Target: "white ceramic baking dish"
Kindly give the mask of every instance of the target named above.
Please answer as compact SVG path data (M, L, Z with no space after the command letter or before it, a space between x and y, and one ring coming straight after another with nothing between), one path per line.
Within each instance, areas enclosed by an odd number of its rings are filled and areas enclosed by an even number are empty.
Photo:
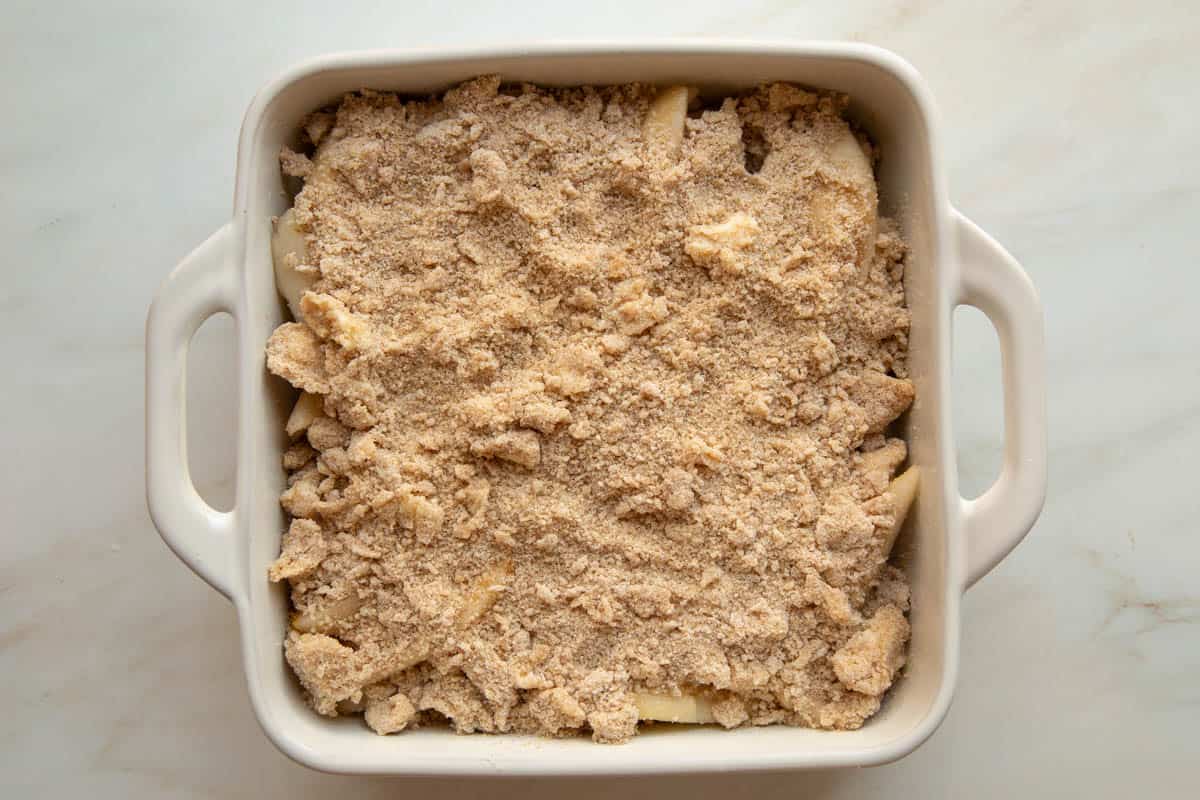
M150 310L147 327L147 485L149 510L166 543L196 572L237 606L249 694L261 726L280 749L301 763L326 771L389 774L614 774L847 766L887 762L909 753L931 734L947 712L957 672L961 594L1019 543L1041 511L1045 486L1043 322L1036 292L1022 270L1002 248L949 205L931 97L913 67L887 51L856 44L685 41L668 43L549 45L498 50L365 52L330 56L299 65L265 87L250 104L240 137L233 219L181 262L164 282ZM776 726L727 732L708 727L649 732L622 746L597 746L586 739L542 740L518 736L456 736L446 730L424 729L390 737L376 736L358 718L329 720L308 710L281 654L288 602L284 589L266 582L266 567L277 554L284 521L277 499L285 478L279 463L292 391L265 370L264 343L286 314L274 287L269 242L272 218L288 205L276 157L282 144L293 141L302 115L361 87L427 94L484 72L547 85L607 84L634 81L699 85L707 93L735 92L765 80L787 80L849 93L852 113L883 150L878 174L883 212L899 217L912 248L905 288L913 317L910 362L918 397L906 421L912 461L922 469L921 496L898 548L914 585L910 663L877 716L856 732L825 732ZM215 511L200 498L189 479L184 431L184 376L188 342L203 320L219 311L232 314L237 323L239 396L236 505L230 513ZM949 397L952 312L960 303L979 307L997 327L1003 357L1005 455L1001 477L984 495L969 502L958 494Z

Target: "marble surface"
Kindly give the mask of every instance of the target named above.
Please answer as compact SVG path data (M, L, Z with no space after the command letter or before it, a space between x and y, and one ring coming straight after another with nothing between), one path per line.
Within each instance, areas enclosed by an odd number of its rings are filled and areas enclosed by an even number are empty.
M200 4L9 2L0 29L0 231L5 263L0 303L0 351L8 365L0 423L6 458L0 489L0 788L9 797L382 797L437 791L438 797L718 797L1044 797L1070 790L1090 797L1189 796L1200 748L1200 498L1194 475L1200 440L1200 329L1197 325L1196 223L1200 209L1197 19L1186 3L1026 3L843 2L526 3L211 1ZM1045 298L1049 368L1050 490L1044 516L1025 544L965 597L960 685L948 720L924 747L898 764L856 771L604 781L408 782L323 776L290 763L261 734L247 705L232 608L166 551L150 523L143 498L143 323L153 291L167 270L230 215L236 135L244 107L257 87L289 63L325 51L353 48L663 34L841 38L874 42L904 54L925 74L941 106L952 200L1021 258ZM955 361L956 418L963 484L977 491L988 485L999 461L998 357L993 333L975 312L960 312ZM192 357L192 462L206 496L226 505L231 495L232 325L216 319L202 330Z

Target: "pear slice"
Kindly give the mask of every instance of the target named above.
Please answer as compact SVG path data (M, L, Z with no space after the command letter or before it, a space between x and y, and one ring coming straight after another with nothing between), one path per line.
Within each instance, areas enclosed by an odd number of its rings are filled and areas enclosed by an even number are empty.
M857 252L857 261L860 266L867 266L872 261L878 229L878 192L870 159L852 130L843 122L838 122L838 130L832 131L825 154L831 169L823 171L824 177L815 183L812 193L810 215L818 236L828 237L830 232L842 231L853 239Z
M675 155L678 151L683 138L688 103L699 92L695 88L684 86L672 86L659 91L651 103L643 122L643 134L648 144L655 150Z
M846 125L834 140L828 151L829 159L844 168L851 180L862 186L874 185L874 175L870 161L861 144L850 128Z
M290 414L285 427L287 435L294 439L308 429L312 422L323 415L323 396L303 391L297 400Z
M891 526L886 532L884 543L883 552L890 555L896 539L905 521L917 494L919 481L919 472L917 467L911 466L891 481L886 492L892 496L894 507L894 521Z
M277 291L285 299L294 318L298 321L302 319L300 300L304 293L310 290L318 275L317 269L308 263L307 242L304 233L297 228L294 209L290 208L275 221L271 245Z
M637 692L634 697L639 719L677 723L702 724L715 722L711 702L703 697L688 695L675 696L661 693Z
M294 615L291 622L292 629L302 633L320 633L328 630L339 620L348 618L357 612L363 604L363 600L355 594L350 595L317 608L311 608L303 612Z

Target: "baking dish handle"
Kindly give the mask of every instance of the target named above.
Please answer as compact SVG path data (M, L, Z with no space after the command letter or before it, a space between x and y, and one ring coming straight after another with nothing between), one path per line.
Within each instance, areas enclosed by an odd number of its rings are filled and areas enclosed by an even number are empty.
M1026 273L1006 250L966 217L954 211L960 270L960 286L957 303L976 307L988 317L998 333L1002 362L1005 443L1003 465L998 480L977 499L962 501L967 545L967 568L964 588L969 588L1000 562L1026 535L1040 514L1045 498L1047 470L1043 315L1037 293Z
M204 501L196 490L190 476L187 457L185 391L187 353L194 333L206 319L219 312L235 313L235 283L230 256L232 225L226 225L189 254L162 283L150 308L146 329L146 472L147 502L152 520L168 546L204 580L227 597L231 596L230 561L235 512L220 512Z

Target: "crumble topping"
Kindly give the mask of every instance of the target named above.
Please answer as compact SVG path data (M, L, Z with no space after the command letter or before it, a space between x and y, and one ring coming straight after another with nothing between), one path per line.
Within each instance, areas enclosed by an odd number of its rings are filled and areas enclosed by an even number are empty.
M643 85L549 90L480 77L424 101L365 91L305 121L313 153L282 152L282 168L305 182L286 221L301 237L280 262L297 283L294 321L278 327L267 346L268 368L305 392L288 422L288 486L280 501L292 519L269 579L289 581L295 613L284 651L316 712L359 713L382 735L444 718L461 733L521 731L557 737L588 729L597 741L624 742L642 719L853 729L873 714L905 660L907 581L886 559L912 492L892 492L889 481L906 457L905 443L885 431L914 399L905 361L909 320L902 285L906 247L892 221L878 217L870 145L843 120L844 98L778 83L706 106L684 87L661 91Z

